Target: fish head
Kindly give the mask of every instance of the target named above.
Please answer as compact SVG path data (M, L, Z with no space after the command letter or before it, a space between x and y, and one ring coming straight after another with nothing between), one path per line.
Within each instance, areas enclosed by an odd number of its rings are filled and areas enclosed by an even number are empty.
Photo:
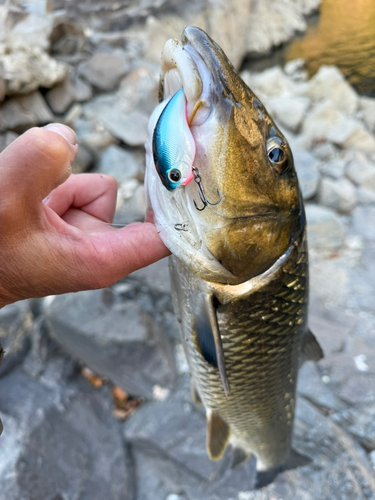
M201 28L189 27L184 30L180 43L173 39L167 42L162 55L162 71L159 94L161 101L150 120L147 150L147 186L150 203L154 211L156 223L165 244L192 270L204 279L221 283L238 284L264 272L299 238L304 228L304 210L291 150L286 139L273 121L260 101L243 81L220 47ZM188 122L195 142L194 181L172 193L164 189L156 176L150 149L151 136L158 118L170 97L182 87L186 96Z

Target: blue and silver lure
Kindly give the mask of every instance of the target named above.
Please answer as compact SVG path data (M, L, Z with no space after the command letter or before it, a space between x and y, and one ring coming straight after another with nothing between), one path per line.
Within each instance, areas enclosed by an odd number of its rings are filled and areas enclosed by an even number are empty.
M159 118L154 131L152 144L154 161L156 169L163 184L170 191L172 191L181 185L187 185L193 178L193 163L196 151L195 142L189 127L188 123L186 107L186 99L182 88L170 99Z

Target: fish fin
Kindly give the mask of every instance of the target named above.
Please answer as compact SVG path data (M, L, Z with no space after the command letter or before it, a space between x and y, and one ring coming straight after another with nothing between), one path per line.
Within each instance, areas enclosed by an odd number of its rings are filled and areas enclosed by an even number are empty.
M311 459L299 453L291 447L288 460L284 464L280 465L268 470L257 472L256 486L254 487L257 489L263 488L273 482L277 475L282 472L295 469L299 467L307 466L312 463Z
M198 313L196 319L196 337L198 346L202 355L208 363L218 368L225 393L228 397L229 391L229 384L226 373L224 355L221 339L216 312L213 301L214 298L212 294L202 293L198 297Z
M197 389L193 381L192 380L190 386L192 398L195 404L202 406L202 401Z
M220 417L218 413L210 411L207 411L207 442L206 440L207 448L207 452L210 459L215 461L221 459L227 446L229 442L230 434L230 429L226 422Z
M234 447L232 451L232 455L231 468L234 469L241 465L245 462L250 458L252 454L251 453L246 451L242 448L238 447Z
M304 359L314 361L318 361L324 357L323 351L316 338L312 332L309 329L305 339L303 349Z

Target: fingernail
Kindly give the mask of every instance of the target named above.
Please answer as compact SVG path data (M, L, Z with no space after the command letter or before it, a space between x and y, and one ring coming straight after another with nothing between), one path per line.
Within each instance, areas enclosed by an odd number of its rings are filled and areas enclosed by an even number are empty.
M58 123L52 123L42 127L42 128L46 130L52 131L57 133L66 139L68 143L72 145L76 145L77 143L77 138L75 132L69 127L65 125Z

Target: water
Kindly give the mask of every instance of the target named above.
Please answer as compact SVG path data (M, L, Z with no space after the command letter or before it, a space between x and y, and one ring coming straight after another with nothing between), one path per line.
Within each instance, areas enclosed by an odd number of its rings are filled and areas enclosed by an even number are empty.
M310 76L314 75L321 65L337 65L343 73L360 94L375 97L375 0L322 0L319 19L317 24L309 27L303 38L294 41L290 46L286 48L284 54L285 60L300 58L305 60Z

